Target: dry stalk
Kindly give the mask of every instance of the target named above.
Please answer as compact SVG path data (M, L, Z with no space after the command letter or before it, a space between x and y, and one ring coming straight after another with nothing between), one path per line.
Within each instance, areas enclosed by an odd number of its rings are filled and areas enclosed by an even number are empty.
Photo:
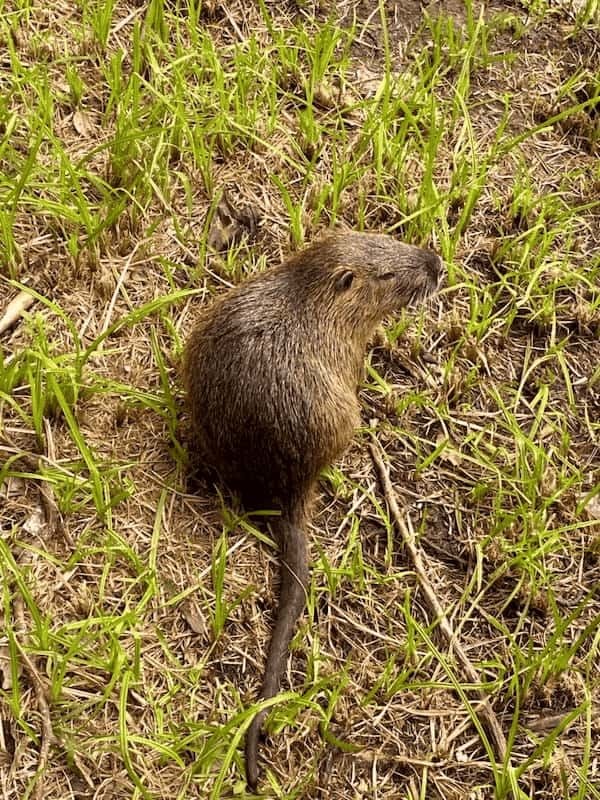
M423 594L431 611L438 621L440 629L449 647L453 650L465 676L471 683L480 684L481 677L458 640L430 582L427 576L428 569L422 550L415 545L414 537L403 520L389 475L389 468L385 465L381 452L381 448L378 442L372 442L369 446L371 455L377 470L388 506L391 512L394 524L403 541L405 549L409 556ZM501 726L483 689L477 689L476 692L480 700L476 712L490 735L498 762L505 762L507 755L507 743Z
M55 740L51 720L50 709L46 697L46 689L34 660L26 652L20 639L25 637L26 627L23 599L17 590L13 604L14 614L18 633L17 644L24 669L28 676L35 692L36 700L42 723L42 727L40 735L40 743L38 765L36 772L36 783L32 795L33 800L42 800L44 793L44 773L48 764L50 746Z
M24 313L33 303L35 298L25 291L21 291L13 300L8 303L4 313L0 319L0 335L14 325L20 320Z

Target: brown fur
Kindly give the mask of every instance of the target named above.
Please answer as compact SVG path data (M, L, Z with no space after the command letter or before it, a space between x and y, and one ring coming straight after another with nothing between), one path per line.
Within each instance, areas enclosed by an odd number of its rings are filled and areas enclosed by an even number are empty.
M252 278L221 297L203 313L188 342L184 362L184 374L199 460L217 472L227 486L240 494L247 510L274 509L281 512L272 525L280 547L282 564L279 609L269 648L260 698L268 698L277 694L295 624L304 607L309 575L305 527L312 491L320 470L340 456L360 421L357 393L367 343L377 325L386 316L436 290L442 273L442 263L436 254L401 243L386 235L349 232L331 235L294 256L276 268ZM258 780L257 757L258 739L266 712L261 712L253 720L246 739L246 767L248 784L255 789Z

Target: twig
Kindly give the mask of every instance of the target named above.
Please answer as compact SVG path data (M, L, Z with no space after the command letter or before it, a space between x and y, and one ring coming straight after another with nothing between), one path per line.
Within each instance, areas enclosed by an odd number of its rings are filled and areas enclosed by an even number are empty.
M382 457L379 444L373 441L369 446L372 458L377 469L386 500L398 532L402 538L404 546L410 558L420 586L430 609L438 621L440 629L449 646L453 651L464 673L470 682L480 684L481 678L458 640L427 576L427 570L422 551L415 544L414 537L405 523L401 515L387 468ZM500 724L483 689L476 689L477 694L481 701L478 713L491 738L498 761L505 762L507 754L507 743Z
M22 317L24 313L32 304L35 298L25 291L21 291L14 299L10 301L5 310L5 312L0 320L0 334L3 333L11 327Z
M24 668L34 689L38 709L42 722L42 729L40 735L40 744L38 764L36 772L36 783L32 796L33 800L42 800L44 793L44 773L48 763L50 747L55 741L51 720L50 709L46 697L46 690L34 660L29 657L22 644L17 638L17 644ZM23 600L17 589L13 605L14 613L19 635L24 637L26 628Z

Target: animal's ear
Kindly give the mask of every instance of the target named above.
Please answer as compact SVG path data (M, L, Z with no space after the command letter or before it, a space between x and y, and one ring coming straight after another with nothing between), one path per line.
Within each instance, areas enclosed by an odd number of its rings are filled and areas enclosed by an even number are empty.
M337 291L342 292L348 290L351 286L355 277L353 271L349 269L344 269L337 273L335 279L335 287Z

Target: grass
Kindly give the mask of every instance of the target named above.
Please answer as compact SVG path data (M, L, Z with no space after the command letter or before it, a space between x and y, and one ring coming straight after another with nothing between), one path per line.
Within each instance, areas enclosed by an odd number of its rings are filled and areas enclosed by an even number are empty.
M5 627L0 631L0 774L3 797L172 798L246 796L241 742L252 713L271 617L276 555L261 526L229 509L227 498L186 491L187 456L181 440L177 362L194 316L209 297L334 225L390 231L410 242L436 247L447 263L447 287L425 311L391 320L368 358L362 394L365 427L342 462L325 471L311 535L313 569L306 614L294 639L286 690L271 702L264 797L345 797L590 799L598 796L600 474L600 267L598 5L537 2L489 10L468 1L456 11L409 11L401 21L381 2L360 13L344 2L327 14L306 3L288 5L153 1L145 6L80 0L76 8L16 1L0 3L0 310L22 289L36 301L14 328L0 335L0 570ZM474 710L476 698L430 617L397 538L364 446L373 431L386 450L397 492L430 564L430 579L480 677L510 745L510 758L498 764ZM234 204L259 210L259 230L220 259L206 251L207 236L224 188ZM43 760L43 698L54 738ZM48 496L59 514L56 532L43 524Z

